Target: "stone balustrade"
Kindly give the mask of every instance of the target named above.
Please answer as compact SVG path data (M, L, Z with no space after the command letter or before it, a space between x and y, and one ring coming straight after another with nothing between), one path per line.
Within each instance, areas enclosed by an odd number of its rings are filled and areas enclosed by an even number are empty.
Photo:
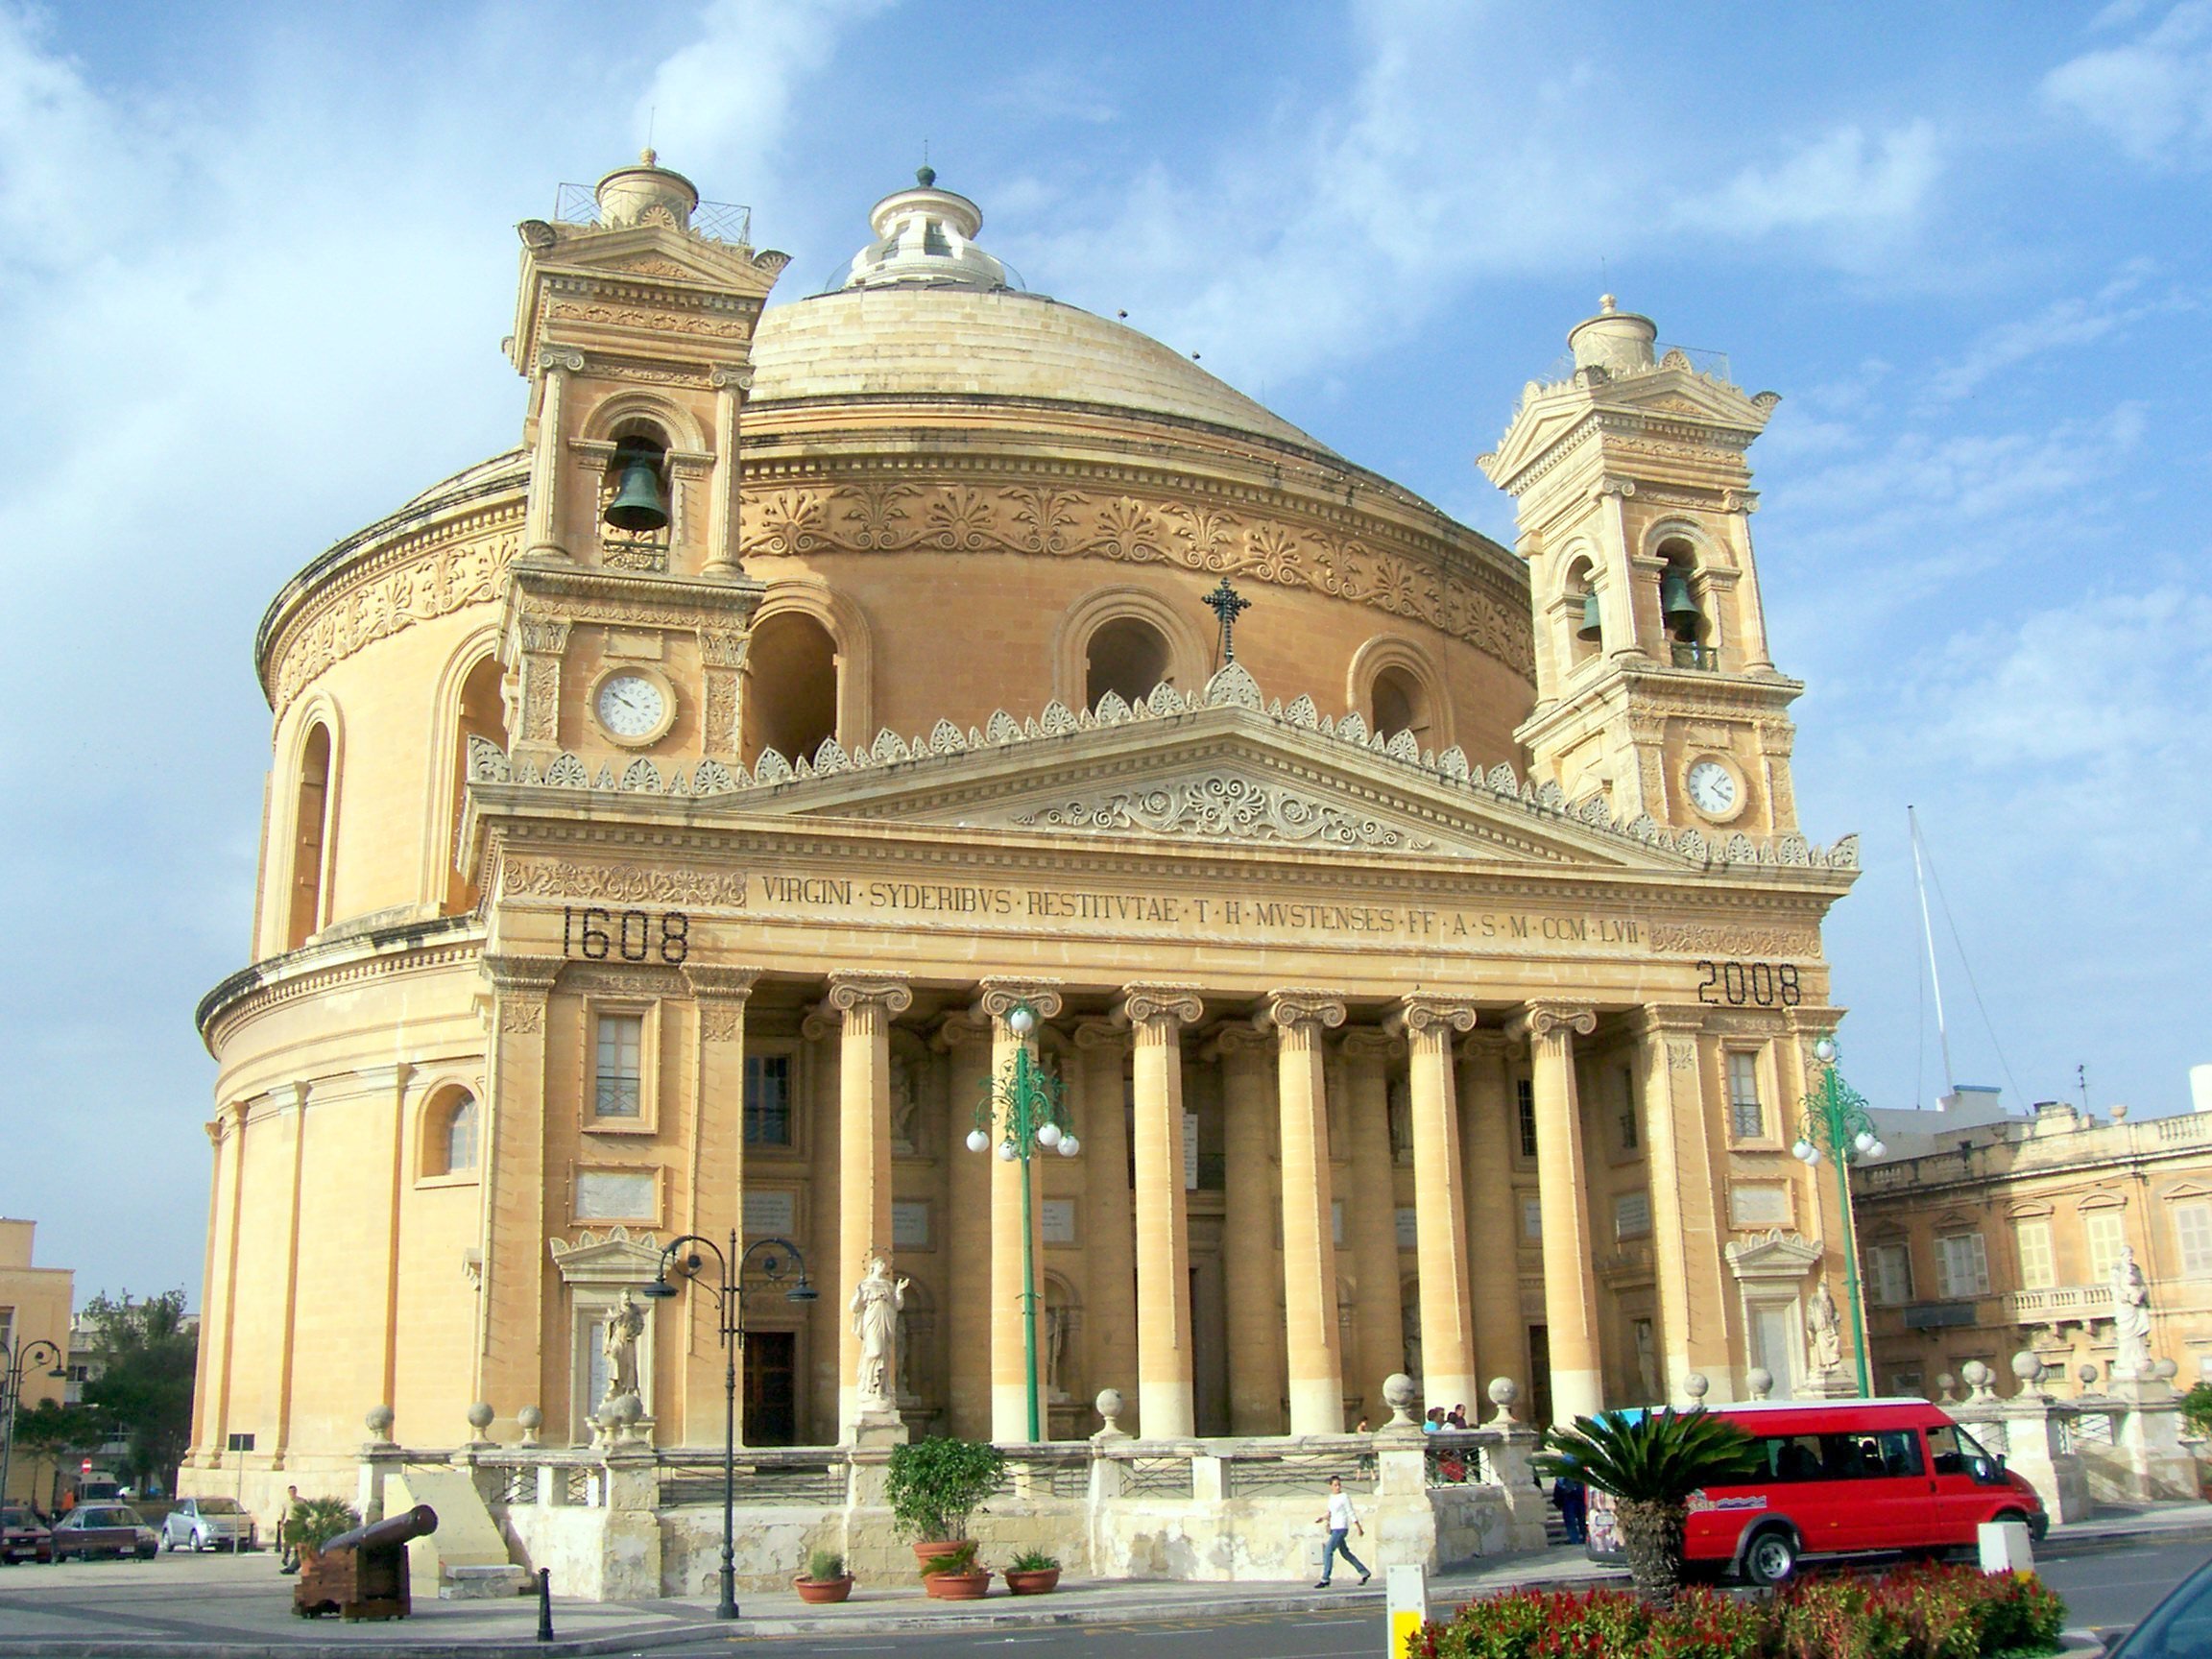
M2061 1399L2042 1390L2043 1366L2035 1355L2022 1352L2010 1367L2020 1385L2013 1395L2002 1398L1995 1391L1996 1372L1977 1362L1966 1366L1967 1399L1942 1402L1951 1415L2035 1488L2055 1524L2084 1519L2098 1503L2131 1503L2198 1498L2200 1493L2196 1458L2181 1443L2179 1398L2165 1376L2113 1382L2107 1393L2082 1392Z

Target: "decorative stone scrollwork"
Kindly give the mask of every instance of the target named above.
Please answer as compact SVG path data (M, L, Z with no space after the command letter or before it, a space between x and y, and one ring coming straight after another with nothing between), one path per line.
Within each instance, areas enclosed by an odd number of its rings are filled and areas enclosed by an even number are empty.
M1525 1033L1535 1040L1546 1040L1557 1036L1589 1036L1595 1031L1597 1021L1595 1009L1583 1004L1546 1002L1532 1002L1511 1023L1507 1029L1515 1034Z
M975 1011L981 1018L1001 1022L1017 1004L1025 1003L1043 1020L1051 1020L1062 1012L1063 1000L1055 981L991 977L982 981Z
M869 1027L895 1017L911 1006L913 998L910 987L902 977L871 974L830 974L825 1006L846 1017L848 1026Z
M1255 841L1427 851L1436 844L1371 818L1359 817L1324 801L1236 778L1216 778L1158 789L1118 792L1102 801L1079 801L1018 818L1017 823L1040 828L1111 831L1140 830L1158 834L1195 835Z
M1284 989L1268 993L1262 1012L1255 1017L1255 1024L1288 1031L1313 1025L1333 1029L1343 1024L1347 1012L1346 1003L1338 994L1322 991L1296 989Z
M1398 1007L1385 1019L1385 1028L1403 1030L1416 1038L1448 1041L1453 1032L1463 1035L1473 1030L1478 1022L1478 1007L1472 999L1433 994L1416 994L1403 998Z
M1203 1017L1203 1001L1197 988L1184 985L1142 983L1124 988L1122 1011L1133 1025L1156 1021L1178 1022L1183 1024L1193 1024Z

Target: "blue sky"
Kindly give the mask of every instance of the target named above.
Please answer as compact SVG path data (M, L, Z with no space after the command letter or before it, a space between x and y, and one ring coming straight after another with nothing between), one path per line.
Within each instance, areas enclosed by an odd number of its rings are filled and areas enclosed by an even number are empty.
M654 140L711 198L752 204L756 241L794 252L781 299L818 289L865 238L866 208L929 156L988 216L982 240L1043 292L1142 325L1341 450L1508 541L1511 510L1472 467L1602 287L1786 399L1753 455L1764 505L1754 525L1777 662L1804 680L1795 777L1809 834L1863 833L1867 871L1829 926L1850 1077L1883 1106L1937 1092L1932 1033L1923 1043L1905 804L1917 803L1990 1025L1943 940L1958 1071L2019 1099L2067 1095L2085 1064L2093 1101L2150 1114L2186 1105L2186 1067L2209 1060L2207 824L2212 818L2207 244L2212 238L2212 6L1513 7L1472 4L894 4L884 0L731 0L693 6L0 4L0 389L11 719L0 721L0 978L14 1066L0 1106L0 1212L40 1218L40 1261L78 1267L80 1291L200 1285L212 1070L189 1022L194 999L244 958L269 729L248 654L265 602L306 560L438 477L518 441L522 389L496 350L512 316L516 223Z

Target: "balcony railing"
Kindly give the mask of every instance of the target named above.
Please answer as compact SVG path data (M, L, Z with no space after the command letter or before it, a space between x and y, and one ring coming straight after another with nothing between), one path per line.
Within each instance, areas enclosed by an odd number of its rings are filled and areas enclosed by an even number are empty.
M1717 671L1720 668L1719 655L1717 648L1692 641L1675 640L1671 642L1671 662L1674 667L1707 671Z

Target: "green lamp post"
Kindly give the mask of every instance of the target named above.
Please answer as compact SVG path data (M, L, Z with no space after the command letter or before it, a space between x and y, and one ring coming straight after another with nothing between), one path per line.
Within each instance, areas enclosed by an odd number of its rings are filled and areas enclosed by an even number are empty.
M1064 1085L1033 1057L1028 1040L1040 1022L1034 1006L1019 1001L1004 1016L1018 1045L1003 1076L988 1080L966 1146L980 1154L995 1146L999 1161L1021 1164L1022 1266L1022 1303L1028 1440L1041 1440L1037 1343L1037 1297L1034 1263L1032 1158L1039 1147L1071 1158L1080 1150L1079 1141L1066 1122Z
M1817 1087L1808 1094L1792 1154L1810 1166L1818 1165L1825 1154L1834 1158L1839 1194L1839 1217L1843 1236L1847 1298L1854 1325L1859 1389L1862 1397L1872 1397L1863 1301L1858 1274L1847 1166L1857 1161L1879 1159L1887 1150L1877 1133L1865 1099L1841 1080L1837 1065L1838 1047L1832 1036L1824 1035L1814 1044L1814 1055L1823 1069Z

